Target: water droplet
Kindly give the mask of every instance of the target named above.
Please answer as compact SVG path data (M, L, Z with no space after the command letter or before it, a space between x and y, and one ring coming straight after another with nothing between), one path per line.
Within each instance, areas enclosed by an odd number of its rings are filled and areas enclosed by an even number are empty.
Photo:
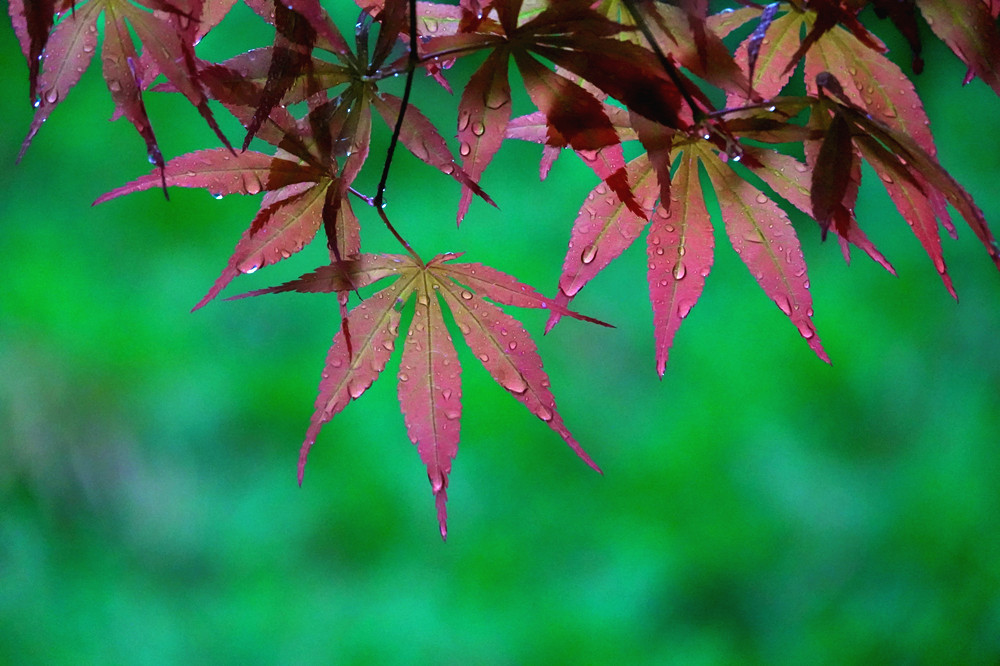
M808 340L813 338L815 335L815 331L813 328L811 323L807 320L803 320L796 325L802 337Z
M471 331L470 327L466 324L462 323L459 323L459 328L463 335L468 335Z
M385 350L390 351L394 350L395 346L393 340L389 339L389 340L384 341L383 346Z
M510 392L517 394L524 394L527 390L527 385L520 375L516 375L505 380L504 385Z
M775 302L785 315L790 316L792 311L791 303L787 297L783 295L779 295L775 297Z
M58 101L59 97L58 89L51 89L45 93L45 99L48 104L54 104Z
M468 156L471 152L471 145L465 141L460 144L459 151L460 155L464 157Z
M593 262L596 257L597 251L596 245L592 244L586 247L583 251L581 255L581 261L585 264L589 264Z
M470 300L473 298L473 294L469 291L464 289L461 293L461 297L465 300Z
M359 398L365 391L367 387L362 383L351 383L348 388L349 393L353 399Z
M678 316L682 319L687 317L695 302L688 300L683 300L683 301L678 302L677 310Z
M893 180L892 176L888 173L883 173L879 175L881 175L881 179L885 182L891 184L895 181Z
M240 267L240 271L246 274L251 274L257 271L260 267L259 263L256 262L249 265L245 265Z
M756 201L761 204L764 204L769 200L765 193L760 192L762 193L758 193L756 197Z
M543 405L539 405L537 412L537 416L542 420L547 422L553 420L553 412L547 407Z
M517 342L513 341L511 341L508 345L508 349L512 351L516 349L517 347Z
M458 131L462 131L466 130L469 124L471 115L469 111L463 111L459 116L457 127Z
M108 87L111 92L120 92L122 88L119 81L115 80L108 81Z
M684 278L686 274L686 269L682 261L678 260L678 261L674 267L672 273L676 280L680 280Z
M447 410L445 413L446 418L450 420L458 420L461 415L460 411L456 410Z
M426 33L433 33L437 32L438 28L438 22L433 19L425 18L423 21Z
M485 132L485 127L483 123L478 121L472 124L472 132L477 136L482 136Z
M442 391L442 395L446 400L450 399L453 393L454 392L450 389L443 389Z
M408 381L409 378L407 374L403 372L398 373L398 378L400 382L404 382Z
M426 294L420 293L418 296L418 303L422 306L429 306L429 300Z
M484 354L479 354L478 357L481 361L481 362L485 363L489 362L490 358L487 354L483 353Z

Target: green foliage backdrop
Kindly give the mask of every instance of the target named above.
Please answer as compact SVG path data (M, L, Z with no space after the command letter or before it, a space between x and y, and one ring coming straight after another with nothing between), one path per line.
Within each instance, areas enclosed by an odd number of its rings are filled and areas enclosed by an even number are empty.
M97 195L147 171L142 144L125 122L107 123L112 107L94 70L45 126L21 165L12 164L30 119L25 68L9 27L1 31L0 256L0 660L6 663L455 663L996 663L1000 651L1000 279L970 231L944 248L961 302L957 307L882 191L867 186L858 213L901 277L893 278L862 256L845 268L837 247L803 224L818 329L834 365L821 364L724 245L702 300L679 335L662 383L655 376L641 249L630 251L576 300L577 309L619 325L612 331L569 320L539 341L564 418L607 475L597 476L472 363L467 363L462 444L450 490L451 538L439 541L426 480L405 433L392 382L383 381L326 427L311 457L304 488L295 485L295 463L327 344L339 320L327 297L290 295L214 304L193 315L187 312L210 285L256 206L249 200L215 201L200 191L149 192L90 209ZM401 155L387 197L400 227L419 226L420 251L468 250L468 259L496 265L551 293L571 222L593 176L567 154L539 185L536 146L505 147L484 183L503 213L476 204L460 232L453 227L457 185ZM961 89L962 66L937 42L931 42L927 72L918 79L945 166L972 192L994 226L1000 222L1000 104L980 81ZM210 132L185 103L152 95L148 107L168 157L214 142ZM304 257L242 279L230 292L278 283L323 261L314 247ZM229 29L251 44L267 41L267 28L244 10ZM416 91L427 114L453 114L448 96L421 83ZM365 210L364 231L373 239L384 233ZM530 331L539 336L544 319L527 315Z

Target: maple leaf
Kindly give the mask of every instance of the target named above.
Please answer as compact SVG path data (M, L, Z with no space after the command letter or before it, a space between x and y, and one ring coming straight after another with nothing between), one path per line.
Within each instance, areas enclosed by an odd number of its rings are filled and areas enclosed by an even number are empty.
M557 310L562 314L597 323L601 323L563 308L508 274L477 263L449 263L461 255L443 253L424 264L407 255L360 254L354 259L329 264L284 285L250 292L233 298L289 291L351 293L391 276L397 279L389 286L362 300L347 316L328 353L313 414L299 457L299 483L303 477L307 457L323 425L364 393L381 374L398 342L402 307L410 301L415 301L413 319L402 343L403 349L398 379L399 401L408 433L426 469L435 500L442 539L447 535L446 509L448 478L458 448L461 411L461 370L450 332L444 322L442 303L448 308L466 343L494 380L557 434L593 469L601 471L563 424L534 342L520 323L486 298L503 305Z
M930 28L970 68L966 83L971 76L979 76L1000 96L1000 72L997 68L997 63L1000 59L1000 31L997 27L995 15L983 0L915 0Z
M97 43L97 18L104 12L104 40L102 50L103 73L116 108L115 117L124 116L130 121L145 141L150 162L162 168L164 163L143 102L142 91L158 74L163 74L196 108L226 147L231 147L218 126L208 105L208 100L198 76L193 48L198 31L177 31L175 18L163 18L160 14L176 18L180 10L161 0L149 0L149 7L158 12L149 12L125 0L93 0L82 4L66 1L59 2L51 35L43 41L38 33L45 21L35 9L25 12L23 20L15 19L31 37L30 47L25 50L32 73L32 92L36 109L32 124L21 148L20 160L43 123L77 83L93 58ZM190 0L195 14L200 15L205 0ZM132 30L145 48L141 59L136 51ZM53 6L47 0L37 7ZM35 79L35 73L40 66L41 72Z
M332 254L347 256L358 252L357 221L342 195L339 182L322 169L315 166L251 151L234 155L222 149L200 151L175 158L167 163L161 171L165 185L205 189L217 197L232 194L254 195L266 191L260 210L248 229L244 232L226 266L210 290L194 309L202 307L215 297L237 276L283 260L302 249L323 225L334 232L330 239ZM95 205L123 195L156 187L161 179L154 172L107 193L95 201Z

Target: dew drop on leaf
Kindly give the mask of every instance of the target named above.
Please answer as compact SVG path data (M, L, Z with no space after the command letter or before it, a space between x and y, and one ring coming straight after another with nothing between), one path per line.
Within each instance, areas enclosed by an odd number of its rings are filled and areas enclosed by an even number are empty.
M472 132L477 136L482 136L485 132L485 127L483 123L478 121L472 124Z
M443 388L442 393L443 398L447 400L451 398L453 391L450 389L444 389Z
M450 420L458 420L462 414L457 410L447 410L445 413L446 418ZM435 492L439 492L440 488L440 483L437 485L439 486Z
M585 264L590 264L595 260L597 252L597 247L593 244L586 246L581 255L581 261Z
M514 377L509 378L504 381L504 386L510 391L517 394L522 394L526 392L528 387L522 377L516 374Z
M680 280L684 278L686 274L686 268L682 261L678 260L673 269L672 273L675 279Z
M547 422L553 420L553 414L551 410L547 407L543 405L539 405L537 412L537 416L542 420Z
M244 191L248 194L253 195L257 194L261 191L262 186L260 181L256 174L248 173L243 176Z
M460 155L464 157L468 156L471 152L471 145L465 141L460 144L459 151Z
M779 295L775 297L775 302L785 315L790 316L792 311L791 303L788 298L784 295Z
M490 358L487 354L483 353L478 356L479 359L484 363L485 363L489 362Z
M761 204L763 204L767 203L768 199L768 197L763 193L758 193L756 197L756 201Z
M470 300L473 298L473 294L469 291L464 289L461 293L461 297L465 300Z

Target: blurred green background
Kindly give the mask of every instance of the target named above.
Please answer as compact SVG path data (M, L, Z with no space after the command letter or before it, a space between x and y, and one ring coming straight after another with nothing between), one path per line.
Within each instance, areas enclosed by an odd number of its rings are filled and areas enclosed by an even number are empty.
M642 246L633 248L576 299L580 311L618 324L612 331L567 320L543 339L540 313L523 314L539 342L565 422L606 472L602 478L576 459L559 438L499 389L463 347L465 407L461 446L450 487L448 543L440 542L427 477L404 431L393 384L398 356L367 395L329 423L313 451L303 488L295 484L295 465L327 346L339 323L335 303L320 295L282 295L189 309L211 285L259 204L255 197L214 200L203 191L147 192L90 208L97 195L148 171L141 141L125 121L107 122L113 109L95 66L43 128L21 165L13 163L31 118L24 62L8 25L0 33L2 132L0 144L0 663L490 663L997 663L1000 651L1000 275L961 220L959 241L943 240L961 303L954 304L914 237L869 173L858 218L899 271L895 279L861 255L847 268L835 243L821 244L815 226L801 224L819 330L834 365L819 362L721 238L705 294L680 331L663 382L655 376ZM483 181L503 213L477 203L460 231L453 225L458 186L403 155L392 171L388 212L424 256L458 249L551 292L556 283L571 222L594 177L571 155L562 156L547 182L537 182L538 146L510 145ZM979 81L960 88L964 68L936 44L927 49L928 71L918 80L944 162L1000 230L1000 101ZM217 143L192 108L167 95L150 95L147 104L166 156ZM222 57L267 41L268 30L244 8L203 45L205 57ZM237 280L228 295L289 279L323 262L322 248L310 248L286 263ZM454 99L421 81L416 102L443 127L454 127ZM372 214L361 212L369 250L397 251Z

